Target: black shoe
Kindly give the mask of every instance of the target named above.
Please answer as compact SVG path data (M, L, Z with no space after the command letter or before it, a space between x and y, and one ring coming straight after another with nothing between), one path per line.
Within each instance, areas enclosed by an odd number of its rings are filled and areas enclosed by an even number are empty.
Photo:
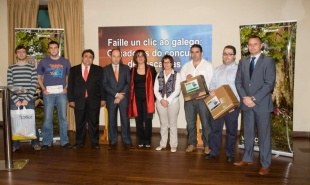
M144 147L144 145L143 144L139 144L138 147L139 149L143 149Z
M116 148L116 144L109 144L108 149L108 150L112 150Z
M94 149L100 149L100 148L99 144L93 144L92 147Z
M42 151L48 150L49 146L47 145L43 145L41 148Z
M72 147L73 146L69 143L66 144L62 146L67 149L71 149Z
M232 163L234 162L234 157L229 157L229 155L226 159L227 162Z
M128 149L135 149L135 147L131 144L124 144L125 148Z
M206 161L207 160L214 159L218 157L213 155L207 154L205 156Z
M77 144L77 143L73 145L73 148L76 149L80 148L84 146L84 144Z

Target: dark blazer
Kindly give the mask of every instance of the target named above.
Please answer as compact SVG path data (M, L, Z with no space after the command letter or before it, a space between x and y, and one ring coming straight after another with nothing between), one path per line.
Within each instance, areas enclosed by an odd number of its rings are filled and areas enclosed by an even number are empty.
M239 63L236 77L235 82L238 93L240 97L241 107L242 110L247 110L251 109L244 105L242 99L246 96L252 96L256 99L255 104L254 111L259 112L272 112L273 110L272 93L274 88L276 76L275 60L262 54L261 54L256 63L254 70L252 74L252 78L250 80L250 71L249 73L250 65L250 57L247 57L240 60Z
M85 92L87 88L89 107L91 109L96 109L100 108L101 104L101 101L105 101L106 99L106 92L103 90L102 83L103 74L102 73L103 69L100 66L92 64L89 71L88 78L86 82L83 78L82 72L82 68L81 64L71 67L69 76L68 81L68 92L67 96L69 102L74 102L75 104L75 109L78 110L83 110L85 107Z
M125 102L128 103L129 94L130 80L130 70L128 66L121 63L119 65L119 75L118 80L117 82L114 74L114 70L112 64L110 64L103 68L103 78L102 85L103 83L103 88L107 93L107 99L106 97L107 103L107 108L109 108L109 105L114 102L115 98L115 95L120 92L125 93L125 97L121 102L125 99L124 103Z

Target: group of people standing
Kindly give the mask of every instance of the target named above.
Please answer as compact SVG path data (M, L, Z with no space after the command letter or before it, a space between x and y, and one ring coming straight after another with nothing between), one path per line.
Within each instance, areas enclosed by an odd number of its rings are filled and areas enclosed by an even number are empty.
M245 148L243 159L233 165L240 166L253 164L254 130L256 124L258 128L260 149L260 160L262 167L259 172L262 176L269 173L271 161L270 114L273 110L271 95L275 81L275 63L273 59L263 55L261 51L263 43L260 37L253 36L248 39L248 46L251 56L240 60L239 65L235 62L236 56L236 48L230 45L225 46L222 54L223 64L214 69L211 63L202 58L203 54L202 46L195 44L190 47L191 60L183 65L180 73L174 70L174 60L172 56L166 55L161 59L162 69L158 74L154 67L147 64L147 53L143 50L136 50L133 57L135 66L131 68L121 62L121 50L113 49L110 54L111 63L103 68L93 64L94 52L89 49L83 51L81 64L71 67L69 61L59 55L59 46L57 42L53 41L48 44L49 57L42 59L36 69L26 62L26 47L18 46L15 51L18 61L8 69L8 85L17 86L23 86L29 90L28 95L13 95L11 99L11 109L16 109L21 106L27 106L34 109L34 95L38 82L43 92L44 108L44 121L42 129L42 147L38 144L38 140L33 140L32 145L36 150L46 150L51 146L53 137L52 121L54 106L57 107L60 130L60 144L65 148L71 148L67 134L68 124L66 119L67 99L70 107L74 108L76 128L76 141L72 148L77 149L85 146L86 124L88 124L92 148L99 149L99 117L100 107L106 105L108 112L108 128L109 150L113 150L116 146L118 138L117 130L117 113L120 112L121 134L125 148L130 149L134 148L130 134L130 117L135 117L138 140L138 148L151 149L152 121L156 107L160 122L161 140L156 150L160 151L167 147L169 132L170 134L170 152L176 152L178 144L177 121L180 108L179 97L181 87L180 82L202 74L209 88L210 96L216 96L214 90L223 85L228 84L240 102L240 106L231 111L221 118L214 121L204 101L204 97L184 102L184 106L188 135L188 145L185 152L192 152L196 150L197 142L196 125L197 115L199 115L202 127L202 135L205 157L208 160L218 157L221 146L222 131L224 123L226 127L226 143L225 150L227 157L227 162L234 162L238 123L240 108L243 112ZM19 149L19 142L13 142L14 151Z

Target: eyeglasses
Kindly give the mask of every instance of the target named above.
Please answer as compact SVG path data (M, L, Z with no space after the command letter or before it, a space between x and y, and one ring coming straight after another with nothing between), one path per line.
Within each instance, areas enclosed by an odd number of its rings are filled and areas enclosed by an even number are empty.
M25 51L18 51L15 53L23 53L23 54L27 52Z
M222 56L232 56L236 54L228 53L223 53Z

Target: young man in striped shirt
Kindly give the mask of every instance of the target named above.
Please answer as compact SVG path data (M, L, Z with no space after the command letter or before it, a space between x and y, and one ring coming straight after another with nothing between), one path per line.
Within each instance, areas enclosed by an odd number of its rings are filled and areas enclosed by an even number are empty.
M9 67L7 71L7 86L22 86L27 90L27 94L15 94L11 96L10 105L10 110L17 110L19 106L22 109L24 105L28 109L35 109L34 93L36 93L37 85L38 81L36 68L27 62L26 57L27 59L27 52L25 47L21 45L16 47L15 52L17 58L17 62ZM37 128L36 130L37 139L30 140L32 147L36 150L41 150L39 143L39 134ZM14 139L13 144L13 153L20 148L20 141Z

